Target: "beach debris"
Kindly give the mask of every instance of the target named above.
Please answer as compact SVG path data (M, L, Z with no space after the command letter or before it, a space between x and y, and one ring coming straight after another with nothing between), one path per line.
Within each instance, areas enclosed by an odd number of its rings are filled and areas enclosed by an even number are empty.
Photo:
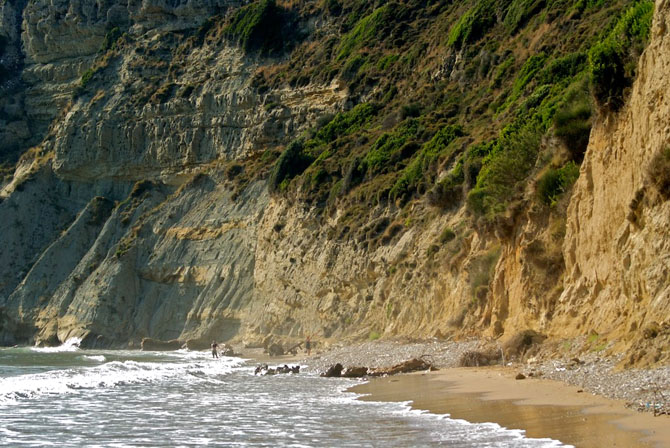
M366 367L349 367L345 369L344 369L341 375L342 377L353 378L359 378L363 377L367 375L369 369Z
M254 375L260 375L262 376L280 374L287 374L291 373L296 374L300 372L300 365L290 366L287 365L271 368L266 364L262 364L257 366L254 372Z
M517 333L504 343L502 347L507 358L513 358L517 357L522 358L538 346L542 344L547 338L547 336L532 330L528 329Z
M522 380L526 379L526 376L522 373L519 372L515 377L516 380Z
M415 358L401 363L388 368L384 368L370 369L368 373L371 376L377 376L394 375L400 373L407 373L422 370L427 370L432 366L425 359L419 358Z
M290 348L286 350L286 353L289 353L293 355L297 355L298 351L298 350L304 343L304 341L301 341Z
M366 376L382 376L393 375L401 373L407 373L422 370L429 370L433 369L432 364L422 357L408 360L390 367L371 368L359 366L345 369L341 363L333 364L324 372L319 376L326 377L337 377L358 378Z
M326 371L326 372L321 373L320 377L341 377L343 369L344 369L342 365L343 364L338 363L337 364L330 366Z
M497 350L491 350L483 351L473 350L467 351L462 354L459 360L459 367L478 367L498 364L501 360L501 353Z

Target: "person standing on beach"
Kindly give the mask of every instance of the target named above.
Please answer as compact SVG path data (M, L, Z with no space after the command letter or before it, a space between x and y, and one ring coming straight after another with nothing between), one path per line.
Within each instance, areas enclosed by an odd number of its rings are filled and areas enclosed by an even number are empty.
M212 357L214 358L218 358L218 344L215 342L217 341L213 341L211 345L212 353Z
M310 356L311 352L311 337L309 334L306 338L305 347L308 356Z

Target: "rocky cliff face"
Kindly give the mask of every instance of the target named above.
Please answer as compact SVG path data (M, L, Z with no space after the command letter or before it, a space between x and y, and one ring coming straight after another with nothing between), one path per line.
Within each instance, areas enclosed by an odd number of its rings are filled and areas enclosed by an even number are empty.
M288 195L269 194L266 180L274 149L312 126L318 118L342 110L353 95L338 79L259 89L255 81L260 70L272 70L273 64L232 44L212 16L222 17L239 4L229 1L34 2L2 4L3 25L22 18L23 87L17 91L23 104L14 116L34 132L13 138L13 145L26 147L37 134L40 145L23 156L11 180L1 191L2 253L0 257L0 341L6 344L27 343L55 344L79 336L87 346L138 346L142 338L189 341L194 348L216 340L236 338L254 345L313 334L325 340L386 336L453 337L474 334L504 339L529 328L563 339L597 333L624 348L647 346L646 363L668 358L644 338L647 327L663 331L670 305L668 282L668 202L647 167L670 145L668 91L670 3L657 0L651 41L639 67L639 77L622 112L601 114L596 121L574 193L557 205L567 209L566 218L533 205L533 191L524 192L519 210L494 229L471 224L465 206L438 213L422 200L404 208L381 204L366 212L363 223L336 202L329 208ZM327 25L312 22L299 25L310 29ZM5 135L14 128L3 121Z
M670 244L667 228L670 212L667 192L661 187L667 183L668 170L664 163L670 142L670 100L667 95L670 79L667 75L670 64L670 2L657 2L651 42L640 62L638 79L633 89L629 104L616 116L603 117L593 131L587 155L570 204L566 240L564 248L566 266L565 289L559 301L565 315L558 325L573 331L588 330L611 335L629 343L637 343L646 336L648 340L670 316L670 266L669 262ZM644 357L648 363L668 358L667 351L663 347L665 340L654 347L632 355L632 360ZM573 309L590 309L572 320L567 318Z

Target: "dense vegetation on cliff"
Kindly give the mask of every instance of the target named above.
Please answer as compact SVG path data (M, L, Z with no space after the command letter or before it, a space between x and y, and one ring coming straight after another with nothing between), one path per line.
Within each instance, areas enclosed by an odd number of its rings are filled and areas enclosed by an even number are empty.
M590 266L575 254L583 219L570 216L571 191L584 208L595 191L579 191L592 167L587 147L604 124L616 126L627 116L639 58L649 40L654 4L651 0L509 0L441 1L281 0L185 2L110 2L103 7L22 1L0 3L0 65L0 150L2 241L10 250L0 256L0 340L54 343L73 334L91 345L123 340L138 344L142 337L208 343L214 337L240 335L268 343L268 337L296 338L313 327L324 337L435 336L485 334L498 337L527 329L550 332L566 315L573 334L589 334L603 322L594 311L574 320L572 303L591 303L603 290L614 297L603 309L654 297L620 299L639 287L603 288L601 272L577 285ZM667 198L667 150L644 148L657 156L644 175L621 175L647 186L635 185L621 229L606 234L630 235L643 228L653 193ZM617 327L638 328L647 317L632 317L638 308Z
M249 53L279 51L277 43L286 44L283 58L268 60L256 73L255 84L260 92L285 85L294 86L342 80L349 90L352 108L333 116L322 116L312 129L292 142L274 167L270 188L279 193L295 192L301 200L326 208L332 206L358 208L384 203L400 208L419 198L442 210L463 204L480 223L492 223L512 211L528 185L536 182L539 203L554 204L575 180L588 140L592 117L598 108L603 113L614 112L620 106L635 75L635 64L648 38L653 8L652 1L536 1L524 0L461 2L433 1L376 2L328 0L323 2L257 2L238 11L224 28L224 36L235 36ZM318 32L297 36L290 43L281 41L279 27L262 26L260 9L276 15L278 10L303 22L313 18L329 24Z

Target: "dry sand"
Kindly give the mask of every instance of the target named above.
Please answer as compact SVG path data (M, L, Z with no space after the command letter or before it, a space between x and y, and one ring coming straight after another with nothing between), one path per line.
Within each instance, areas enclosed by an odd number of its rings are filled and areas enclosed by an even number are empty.
M579 447L670 447L670 417L637 412L626 408L622 402L583 392L578 388L555 381L535 378L520 380L515 380L516 370L498 367L481 368L449 368L434 372L413 374L377 379L352 389L356 393L369 394L361 399L376 401L412 401L412 408L447 414L454 418L462 419L472 422L494 422L508 428L525 430L528 437L539 438L549 437Z

